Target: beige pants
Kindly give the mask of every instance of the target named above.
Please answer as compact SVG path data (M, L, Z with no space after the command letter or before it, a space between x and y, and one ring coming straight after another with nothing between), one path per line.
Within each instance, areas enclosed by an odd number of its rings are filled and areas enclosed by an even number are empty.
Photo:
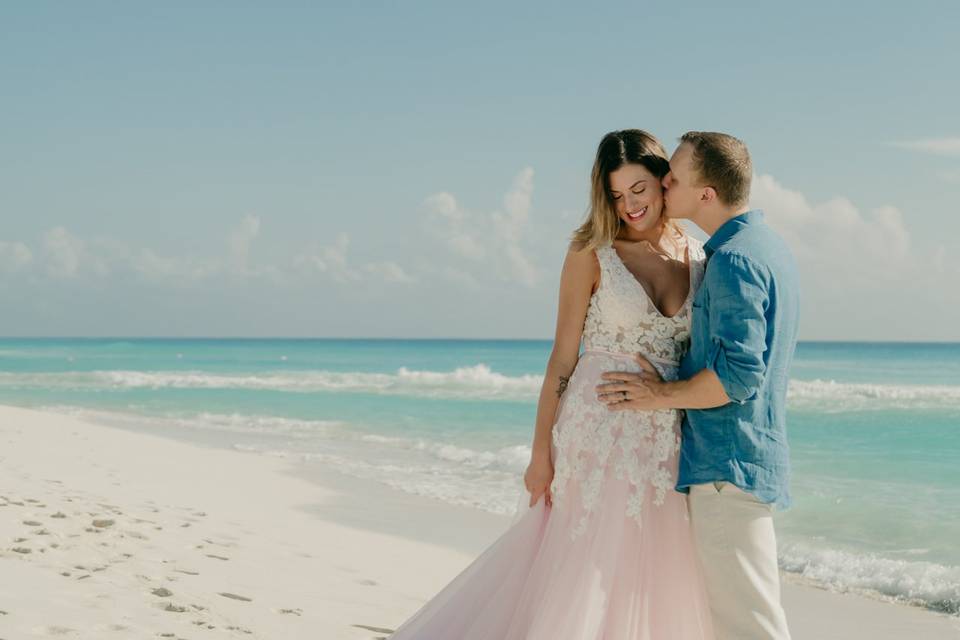
M785 614L780 601L780 586L772 506L728 482L713 482L691 486L688 502L696 544L704 574L717 640L790 640Z

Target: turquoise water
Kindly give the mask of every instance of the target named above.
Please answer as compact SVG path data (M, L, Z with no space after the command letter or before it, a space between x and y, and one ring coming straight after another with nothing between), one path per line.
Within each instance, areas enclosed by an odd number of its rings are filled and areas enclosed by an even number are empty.
M402 490L498 513L510 513L528 457L537 397L551 343L545 341L382 340L0 339L0 403L51 410L214 445L317 460L348 474L375 479ZM954 613L960 612L960 384L960 344L801 343L798 350L789 392L788 430L792 451L794 508L777 516L782 568L840 587L866 589Z

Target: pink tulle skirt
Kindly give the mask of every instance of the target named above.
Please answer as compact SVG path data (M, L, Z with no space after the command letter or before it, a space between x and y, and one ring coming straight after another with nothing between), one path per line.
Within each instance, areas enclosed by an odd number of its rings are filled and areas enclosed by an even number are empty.
M547 507L542 496L532 508L526 491L522 494L511 526L445 587L393 633L390 640L713 640L710 612L690 526L686 494L668 490L659 505L653 505L653 490L644 495L642 528L626 515L632 487L610 469L604 471L603 491L582 532L570 536L582 519L580 485L574 477L566 486L562 503ZM596 402L593 388L602 372L611 369L611 356L582 357L565 395L580 394L583 400ZM589 428L566 420L562 403L554 429ZM617 369L637 370L622 359ZM676 455L668 463L676 470Z

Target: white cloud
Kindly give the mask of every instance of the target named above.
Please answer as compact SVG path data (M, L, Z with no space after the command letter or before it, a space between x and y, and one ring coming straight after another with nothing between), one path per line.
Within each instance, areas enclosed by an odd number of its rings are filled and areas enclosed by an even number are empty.
M28 246L20 242L8 242L0 241L0 273L14 273L22 271L29 267L33 260L33 253Z
M416 279L409 275L404 269L394 262L383 262L379 263L370 263L364 266L365 272L378 278L388 283L409 284L415 283Z
M443 238L445 242L454 252L463 257L472 260L479 261L484 259L487 253L486 249L480 241L474 234L476 222L476 218L459 206L454 196L446 192L439 192L426 198L424 203L430 213L435 215L430 225L443 224L443 228L435 229Z
M946 137L942 138L936 138L924 139L894 143L894 146L902 148L931 154L953 156L960 156L960 137Z
M471 289L476 289L480 287L480 282L471 274L453 267L447 266L441 268L438 274L442 279L450 282L460 287L465 287Z
M518 243L527 226L531 206L533 185L533 169L527 166L515 178L512 188L507 193L504 198L505 213L495 212L492 216L497 234L505 241L512 244Z
M270 247L261 247L262 221L255 215L245 215L210 244L210 252L198 255L167 255L153 248L133 246L108 239L79 237L61 226L49 230L34 248L23 242L0 242L0 273L27 273L31 278L72 279L113 276L169 287L217 287L225 281L249 286L255 280L298 284L334 283L324 295L333 295L381 283L378 293L418 286L417 296L428 301L434 316L467 310L479 317L490 310L491 301L522 300L529 306L517 310L519 320L546 334L552 315L533 320L540 299L556 284L552 274L540 266L562 255L574 213L537 217L533 208L534 171L526 168L516 174L496 210L469 211L450 193L441 191L424 200L426 234L411 234L405 260L394 260L384 254L360 261L348 233L339 233L297 249L285 250L276 262L266 260ZM841 196L816 203L769 175L754 176L752 205L765 209L768 221L785 237L799 259L803 289L803 331L807 338L884 339L915 336L930 314L937 317L941 327L957 325L947 321L960 311L947 292L960 278L956 244L949 239L944 246L919 246L909 231L910 216L890 205L868 210ZM417 330L443 332L442 324ZM343 317L349 326L350 306L344 306ZM472 329L480 335L490 327L478 326Z
M860 211L849 199L838 197L813 205L799 192L788 189L771 176L761 175L754 178L751 199L752 205L764 209L771 225L781 233L793 249L804 273L815 275L818 287L873 288L880 284L898 280L911 268L911 240L900 211L890 206L882 207L867 213Z
M956 184L960 184L960 168L955 168L938 172L938 176L942 179L947 182Z
M532 248L528 237L532 199L534 170L527 166L518 173L503 200L504 210L481 214L472 214L461 207L453 195L446 192L439 192L426 198L424 203L430 215L426 223L429 231L440 238L455 254L474 263L470 268L487 273L495 273L501 280L520 283L530 288L541 282L541 272L532 259ZM470 277L470 281L481 279L475 275ZM453 273L464 273L460 268ZM455 276L462 281L462 276Z
M446 192L439 192L428 197L425 202L428 208L440 215L454 221L462 221L465 217L465 213L461 211L454 197L450 194Z
M238 272L244 272L247 268L251 245L258 235L260 228L260 220L257 216L251 215L246 215L239 225L231 232L228 238L228 244L233 268Z
M348 260L348 252L350 241L348 234L341 232L337 236L333 244L325 246L315 246L313 250L297 255L293 261L294 267L305 273L318 273L339 284L363 281L380 281L393 284L410 284L416 282L416 278L407 273L399 264L391 261L366 263L357 267L352 266Z
M123 247L116 242L106 241L87 241L73 234L63 227L59 226L45 232L43 239L45 258L45 264L48 275L56 278L73 279L85 273L91 273L102 278L111 272L110 262L117 257L116 253L123 253Z
M896 336L916 335L915 329L927 313L955 316L959 313L943 285L960 277L960 263L955 250L942 246L918 247L911 236L903 214L896 207L886 206L864 212L846 198L834 198L821 203L811 203L801 193L786 188L769 175L754 177L751 205L764 209L769 223L782 234L797 256L803 289L804 334L818 338L873 339L890 339Z
M178 256L163 256L158 254L150 248L142 248L131 257L130 264L133 271L148 279L156 281L169 281L181 284L202 280L212 276L221 271L219 264L215 261L210 259L204 260Z
M59 225L42 234L42 254L37 258L29 246L21 242L0 242L0 273L13 273L36 266L39 273L54 279L78 279L88 276L105 277L112 274L132 274L152 283L176 286L197 285L214 278L266 279L275 283L292 283L297 275L321 274L333 282L342 283L365 281L405 284L415 283L417 279L395 261L377 261L355 266L348 263L349 235L340 233L331 245L317 247L279 264L258 263L253 259L252 248L260 233L262 220L254 215L246 215L226 236L226 250L220 249L209 255L192 256L178 255L165 255L150 247L135 247L110 238L83 238Z
M768 174L754 177L751 205L764 209L769 223L784 236L797 257L801 276L804 319L801 324L807 338L878 339L943 339L935 336L946 335L956 336L955 329L944 335L944 327L955 326L960 314L955 297L949 294L960 279L960 267L947 257L957 254L957 244L917 247L909 231L905 216L896 207L886 206L864 212L846 198L834 198L821 203L811 203L801 193L786 188ZM918 328L931 325L931 315L937 335Z
M327 276L339 283L343 283L359 279L359 274L347 266L347 253L349 245L349 236L345 233L339 233L333 245L318 247L307 253L299 255L294 259L294 264L310 272L318 272Z

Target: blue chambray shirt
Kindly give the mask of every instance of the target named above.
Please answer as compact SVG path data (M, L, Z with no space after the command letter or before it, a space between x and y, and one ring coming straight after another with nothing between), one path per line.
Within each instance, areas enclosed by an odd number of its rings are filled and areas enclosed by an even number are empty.
M702 284L694 297L690 345L680 364L680 378L687 379L706 367L716 372L731 402L721 407L702 410L687 409L683 420L677 491L688 493L690 485L725 480L782 510L792 504L789 487L790 467L785 414L789 371L795 349L799 320L798 272L792 253L782 239L765 223L762 211L757 208L725 222L704 245L707 262Z

